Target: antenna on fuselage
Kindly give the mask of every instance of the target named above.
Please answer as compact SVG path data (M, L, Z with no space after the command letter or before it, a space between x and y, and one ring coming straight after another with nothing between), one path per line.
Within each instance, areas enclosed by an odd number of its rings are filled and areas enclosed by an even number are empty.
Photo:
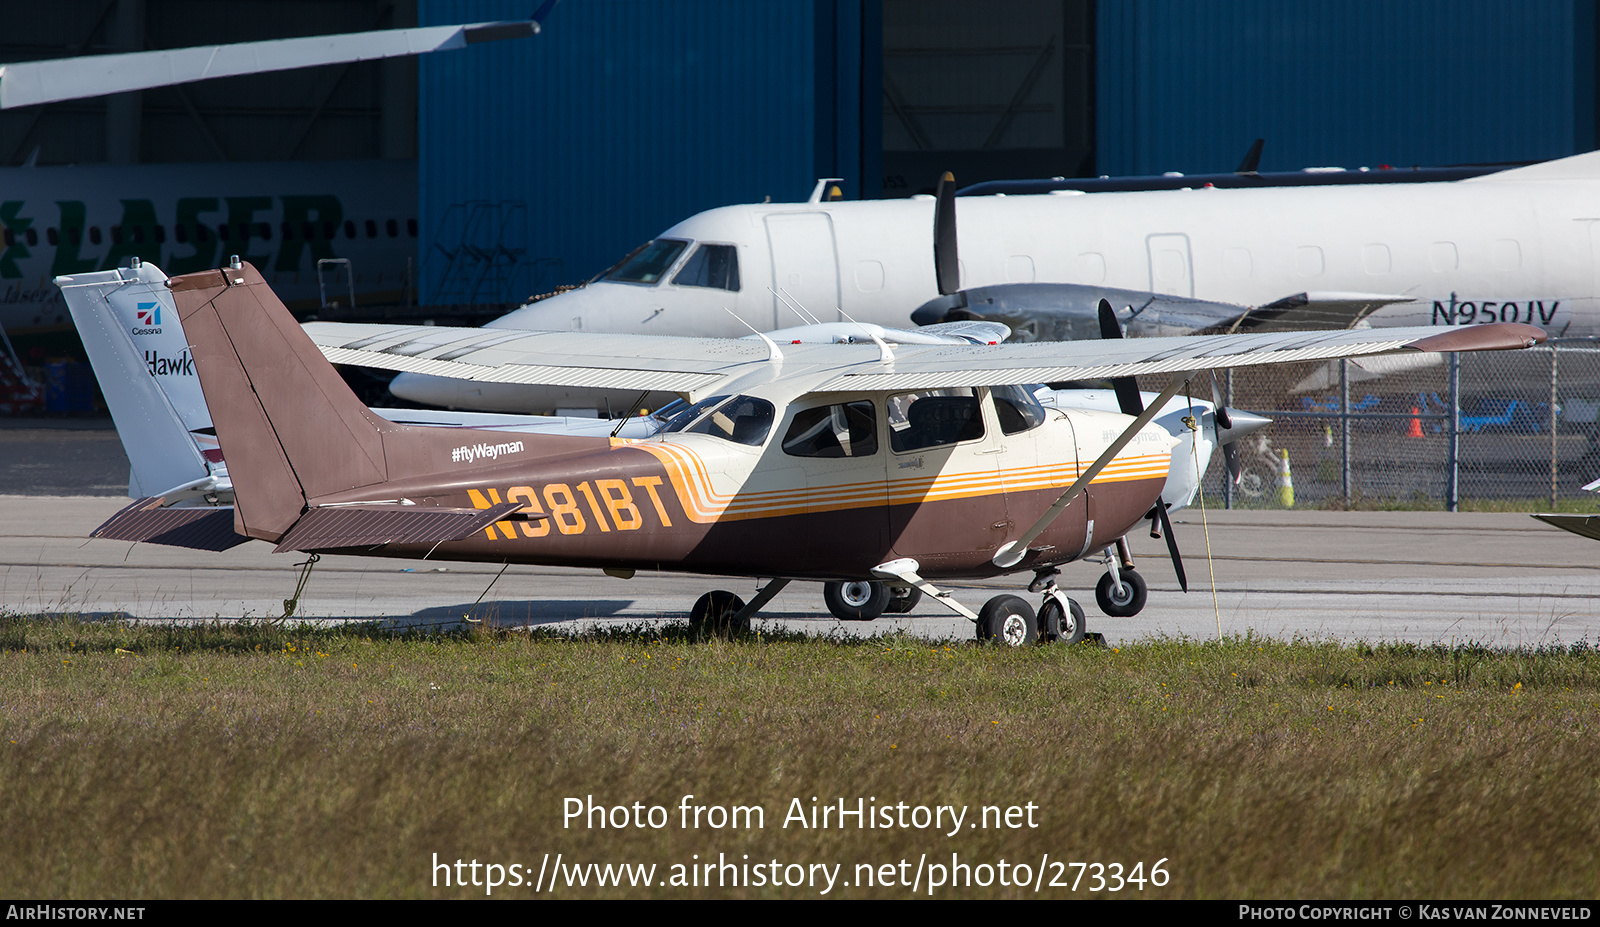
M802 322L809 324L822 324L818 318L808 312L800 303L781 288L775 291L769 286L768 291L778 298L801 318Z

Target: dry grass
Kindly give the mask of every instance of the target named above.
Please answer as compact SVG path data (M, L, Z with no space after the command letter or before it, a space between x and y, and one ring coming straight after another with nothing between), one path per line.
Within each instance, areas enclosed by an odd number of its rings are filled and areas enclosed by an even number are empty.
M675 631L614 632L582 640L489 633L399 640L368 633L233 625L151 628L0 618L0 784L7 813L0 891L14 897L450 897L483 891L434 886L433 857L538 867L546 852L570 862L656 862L659 880L695 856L843 865L929 860L1013 861L1166 862L1170 883L1121 893L1149 897L1593 897L1597 889L1600 654L1586 647L1532 651L1285 644L1241 638L1217 644L1165 640L1119 650L1049 647L1010 652L893 638L864 644L794 639L689 644ZM1038 805L1039 828L964 830L952 838L930 830L805 830L780 826L791 798L936 805ZM605 805L641 803L672 809L664 829L562 829L562 799L589 795ZM680 829L676 809L686 793L707 804L764 806L764 830ZM566 896L815 896L812 888L590 888ZM1031 890L993 886L941 890L941 897L1026 896ZM834 888L834 897L907 897L909 888ZM495 894L532 898L526 885ZM1045 885L1041 898L1073 895Z

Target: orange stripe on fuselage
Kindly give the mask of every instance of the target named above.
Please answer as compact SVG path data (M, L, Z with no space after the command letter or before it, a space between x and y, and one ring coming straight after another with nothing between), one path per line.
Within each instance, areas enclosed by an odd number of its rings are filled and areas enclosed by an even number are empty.
M684 512L696 524L842 510L889 504L909 504L1017 492L1065 488L1083 472L1075 462L1005 470L944 473L912 478L730 494L717 493L703 460L692 449L666 442L641 442L630 445L654 455L662 464ZM1170 465L1170 453L1115 458L1091 482L1100 483L1166 478Z

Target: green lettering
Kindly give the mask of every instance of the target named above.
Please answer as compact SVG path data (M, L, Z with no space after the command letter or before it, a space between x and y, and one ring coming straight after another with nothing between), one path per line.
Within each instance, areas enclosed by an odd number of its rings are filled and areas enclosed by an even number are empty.
M0 278L15 279L23 277L22 272L15 261L31 256L22 233L32 224L32 218L22 218L17 215L25 201L7 201L0 204L0 226L13 234L14 243L6 247L0 254Z
M138 257L144 262L161 265L161 245L155 241L154 228L158 225L152 201L144 199L124 199L122 219L120 225L122 242L118 244L114 242L101 265L102 271L116 268L127 258Z
M221 265L217 257L218 243L214 229L206 228L204 232L205 240L201 241L196 229L204 224L199 218L200 213L217 211L218 203L216 198L193 197L178 199L176 210L176 225L173 231L176 239L177 228L183 228L193 253L184 257L174 254L165 270L171 276L214 269Z
M259 268L266 268L271 258L270 253L258 254L246 254L251 238L255 236L257 223L253 220L256 212L272 209L272 199L268 197L231 197L227 198L231 253L238 253L243 260ZM239 239L241 228L244 232L243 238Z
M284 220L293 236L285 236L279 248L278 256L274 269L279 272L297 272L300 267L302 251L309 243L311 252L310 271L315 271L315 260L335 257L331 244L331 236L324 234L324 226L330 222L336 229L343 219L342 206L338 198L331 195L314 196L282 196ZM310 221L315 233L308 243L304 235L305 226Z
M81 243L86 230L86 207L82 201L56 201L60 212L59 235L52 270L52 276L70 275L94 271L98 262L93 256L83 259L79 258Z

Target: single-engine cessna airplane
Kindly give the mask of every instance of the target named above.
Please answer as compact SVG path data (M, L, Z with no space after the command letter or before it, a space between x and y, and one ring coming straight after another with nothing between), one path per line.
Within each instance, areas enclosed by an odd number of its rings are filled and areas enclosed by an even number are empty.
M248 539L232 533L233 489L166 277L157 267L135 261L134 266L57 278L130 460L129 496L161 499L161 506L213 507L218 510L210 521L216 531L199 531L221 550ZM1269 423L1265 418L1219 407L1212 401L1174 397L1153 420L1178 441L1161 496L1167 513L1191 504L1215 447L1222 446L1233 469L1237 462L1236 442ZM548 434L633 438L652 438L686 404L680 400L654 413L613 422L593 419L466 412L375 408L370 410L391 422L449 427L471 427L518 434ZM1008 331L997 323L950 323L909 332L848 324L808 326L765 336L789 343L880 338L892 343L949 344L992 344L1004 339ZM879 580L826 582L823 598L839 620L873 620L886 610L903 613L914 607L920 594L910 586L892 595ZM1140 612L1149 594L1124 538L1118 538L1106 550L1107 573L1095 590L1098 605L1108 615L1128 618ZM1043 408L1077 408L1115 411L1129 399L1105 390L1031 388ZM163 543L163 531L110 529L98 535ZM1154 400L1156 394L1146 393L1138 401ZM1183 419L1199 419L1192 430Z
M170 284L233 481L235 532L276 543L279 550L594 567L616 574L652 569L771 578L748 603L720 590L701 597L690 614L695 626L741 627L792 580L878 579L897 587L912 586L977 623L979 639L1018 645L1046 636L1073 641L1083 635L1082 612L1055 583L1058 567L1129 531L1157 503L1174 439L1149 421L1196 374L1221 368L1408 350L1525 348L1545 338L1538 328L1513 323L1449 330L1350 331L1011 345L793 344L570 333L493 332L419 327L399 336L388 326L297 325L254 267L240 264L172 279ZM419 427L389 423L360 404L327 361L362 363L375 354L433 372L504 381L567 382L677 390L694 402L653 439L630 440ZM1076 410L1045 412L1018 384L1165 373L1168 386L1138 416ZM1032 571L1041 609L1014 595L1000 595L973 612L934 582ZM146 501L118 517L174 518Z
M1367 185L954 197L953 179L934 197L854 202L825 200L822 182L808 202L740 205L707 210L674 226L580 288L536 301L488 324L506 329L732 336L744 333L730 312L762 329L811 320L872 322L888 326L958 320L999 321L1014 330L1013 341L1099 338L1098 303L1107 299L1129 335L1430 325L1444 327L1511 321L1535 325L1555 336L1600 335L1596 218L1600 218L1600 151L1452 182ZM528 409L525 390L405 374L390 386L397 396L438 405L489 410ZM962 229L957 250L956 204Z

